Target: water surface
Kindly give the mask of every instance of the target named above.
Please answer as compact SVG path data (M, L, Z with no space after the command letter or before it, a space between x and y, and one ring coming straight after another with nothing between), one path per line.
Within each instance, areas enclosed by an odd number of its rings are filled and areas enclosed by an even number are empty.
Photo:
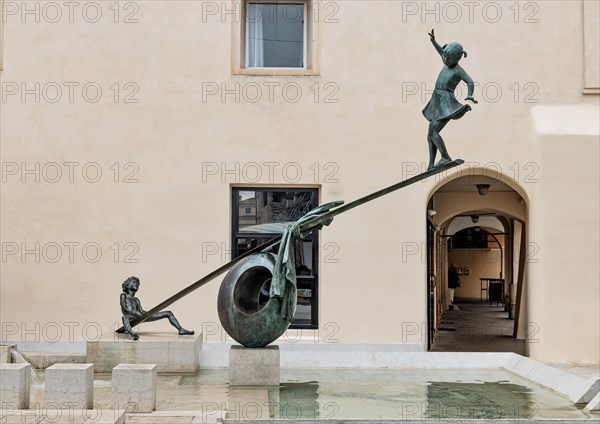
M566 399L508 372L499 370L324 370L281 370L281 385L275 388L253 387L228 387L228 369L208 370L204 369L191 376L159 374L157 388L157 410L170 411L198 411L208 414L226 411L228 419L420 419L454 418L459 419L598 419L600 415L587 413L582 407L573 405ZM113 408L110 374L95 374L94 399L96 407ZM43 405L43 383L32 387L32 404Z

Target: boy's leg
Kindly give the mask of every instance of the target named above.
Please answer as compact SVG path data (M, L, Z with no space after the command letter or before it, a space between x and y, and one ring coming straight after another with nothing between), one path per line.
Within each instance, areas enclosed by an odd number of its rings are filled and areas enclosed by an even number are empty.
M177 329L180 335L187 335L194 334L194 331L187 330L182 327L171 311L163 311L154 315L146 321L155 321L161 319L167 318L171 324Z

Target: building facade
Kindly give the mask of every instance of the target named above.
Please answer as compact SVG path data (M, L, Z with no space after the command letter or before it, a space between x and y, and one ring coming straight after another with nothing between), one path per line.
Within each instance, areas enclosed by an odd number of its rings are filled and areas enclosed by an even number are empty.
M456 296L477 297L480 276L503 277L517 321L515 336L527 341L527 353L536 359L559 362L597 362L600 356L599 253L599 2L579 0L525 2L301 1L235 0L213 1L17 2L2 0L1 61L2 246L1 301L2 340L22 342L29 349L69 349L68 341L81 342L120 326L119 296L122 281L133 274L141 279L140 297L146 310L217 268L317 203L357 198L424 171L427 163L427 122L422 115L443 65L427 34L434 28L439 44L460 41L469 55L460 62L476 81L475 98L480 101L460 120L450 122L442 133L452 157L465 159L464 165L343 214L301 246L304 270L298 319L282 341L314 352L336 343L340 349L391 349L399 351L425 351L448 302L446 270L454 260L465 276ZM217 351L227 343L216 312L217 280L170 306L187 328L204 331L205 345ZM480 229L501 235L497 245L487 245L485 263L449 250L450 236L473 227L472 214L481 217ZM490 184L488 195L479 195L477 184ZM467 94L463 84L456 91L460 102ZM169 324L153 323L147 329L167 329Z

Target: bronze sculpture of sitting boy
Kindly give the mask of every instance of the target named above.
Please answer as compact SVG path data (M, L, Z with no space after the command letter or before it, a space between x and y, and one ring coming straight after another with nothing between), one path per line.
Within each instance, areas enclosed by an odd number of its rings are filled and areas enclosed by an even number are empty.
M132 330L131 321L140 317L147 312L142 309L140 301L135 295L139 288L140 280L136 277L132 276L122 283L123 292L120 297L120 304L123 315L122 320L124 327L116 331L122 333L126 332L131 335L133 340L139 340L139 335ZM177 329L180 335L193 335L195 331L190 331L183 328L179 323L171 311L162 311L155 314L145 321L149 322L167 318L171 324Z

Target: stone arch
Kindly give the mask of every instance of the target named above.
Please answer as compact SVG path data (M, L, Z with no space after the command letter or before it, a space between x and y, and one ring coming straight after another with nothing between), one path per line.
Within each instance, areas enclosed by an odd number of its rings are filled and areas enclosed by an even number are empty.
M506 263L500 265L501 272L507 271L509 260L513 267L510 273L501 274L506 280L507 290L518 288L518 293L512 293L509 301L515 304L510 316L516 316L513 336L517 337L518 316L524 313L525 298L523 289L526 278L526 272L523 258L518 256L513 257L515 242L520 243L519 252L514 255L521 255L526 248L528 213L529 215L529 197L524 187L508 175L502 174L499 166L473 167L450 171L433 184L427 196L427 204L430 232L434 227L436 236L427 238L437 240L435 247L427 252L435 252L435 257L447 258L448 250L443 255L439 249L448 249L437 242L449 236L447 229L457 217L472 214L496 217L501 225L494 225L498 231L502 227L507 236L502 236L505 250L510 251L505 258ZM448 263L440 267L440 261L436 259L435 272L442 287L445 283L444 274L447 270ZM491 184L488 194L479 195L476 184ZM446 301L438 302L438 299L428 299L428 304L447 305ZM467 219L463 224L455 227L469 228ZM439 309L435 314L428 313L428 317L442 313ZM518 266L514 266L514 261L518 257ZM485 227L485 220L481 220L481 226ZM430 271L428 267L428 281Z
M530 205L529 195L523 186L517 181L511 177L503 173L502 173L500 165L498 165L498 169L492 166L486 167L470 167L466 169L450 170L440 174L441 178L431 187L427 196L427 202L429 202L434 194L438 192L444 186L460 178L467 177L483 177L491 181L496 180L507 185L515 191L523 200L525 205Z

